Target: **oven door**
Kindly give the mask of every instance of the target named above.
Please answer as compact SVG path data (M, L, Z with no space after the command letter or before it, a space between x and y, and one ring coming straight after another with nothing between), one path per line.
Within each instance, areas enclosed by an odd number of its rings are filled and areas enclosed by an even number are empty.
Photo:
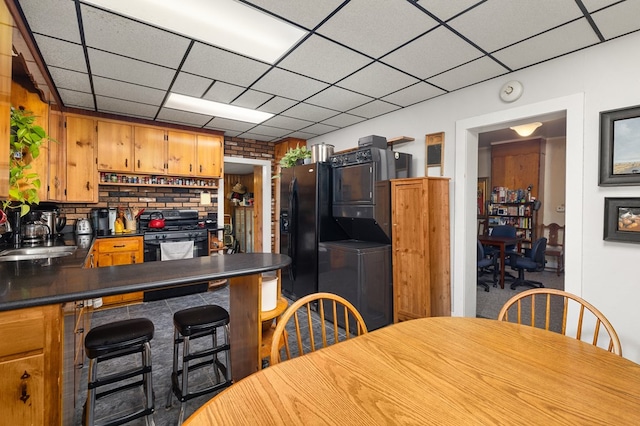
M207 243L207 237L197 237L194 239L186 239L182 238L174 239L169 238L160 240L153 239L144 241L144 262L159 261L161 260L161 244L167 242L177 242L194 240L193 253L193 257L208 256Z

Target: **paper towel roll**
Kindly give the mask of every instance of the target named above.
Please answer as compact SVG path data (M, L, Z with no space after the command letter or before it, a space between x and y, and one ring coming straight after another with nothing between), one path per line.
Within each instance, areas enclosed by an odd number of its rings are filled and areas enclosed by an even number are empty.
M275 309L277 305L277 277L270 278L263 277L262 284L262 288L261 311L269 311Z

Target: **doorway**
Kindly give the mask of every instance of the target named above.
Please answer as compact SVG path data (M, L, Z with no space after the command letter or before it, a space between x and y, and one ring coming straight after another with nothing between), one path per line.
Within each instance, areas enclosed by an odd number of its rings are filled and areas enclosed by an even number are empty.
M271 202L272 198L271 183L271 162L267 160L262 160L237 157L228 157L224 156L224 175L250 175L250 177L257 187L253 187L255 196L254 203L259 204L259 209L256 209L256 216L253 224L254 234L254 242L252 251L257 252L271 252L271 236ZM219 184L218 197L218 211L219 223L222 224L225 212L224 209L226 194L224 190L225 186L225 179L222 179Z
M566 194L565 214L573 219L567 225L565 272L565 290L581 296L582 223L583 185L582 177L583 163L583 143L584 120L583 93L568 96L458 121L456 125L456 141L454 201L453 256L452 316L476 316L476 252L478 153L478 142L480 133L494 130L530 121L532 117L544 118L559 114L566 114L566 158L572 160L565 163L566 177L566 187L571 188Z

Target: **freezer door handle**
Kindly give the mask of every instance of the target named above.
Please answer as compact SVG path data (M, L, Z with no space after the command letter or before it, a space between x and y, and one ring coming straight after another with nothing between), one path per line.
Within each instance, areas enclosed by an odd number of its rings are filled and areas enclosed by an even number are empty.
M298 187L296 178L294 177L290 183L289 200L289 205L290 211L288 224L289 226L289 241L288 254L291 258L292 262L289 268L289 274L291 281L295 281L297 274L297 249L298 217L298 195L297 191Z

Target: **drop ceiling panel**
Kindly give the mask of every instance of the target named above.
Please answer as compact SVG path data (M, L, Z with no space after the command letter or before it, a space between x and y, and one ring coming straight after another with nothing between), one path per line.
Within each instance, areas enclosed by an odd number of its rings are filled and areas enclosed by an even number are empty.
M472 46L448 29L439 27L407 45L384 57L382 61L397 68L402 69L421 79L427 78L454 67L473 60L484 55L481 51ZM446 50L438 48L442 46L447 46Z
M279 63L278 67L309 76L328 83L334 83L361 68L367 64L371 63L371 59L343 47L335 43L314 35L309 38L303 45L295 50ZM326 65L331 63L331 67Z
M69 107L85 109L94 109L94 101L93 96L91 93L72 91L74 90L59 89L59 93L65 104Z
M342 113L327 119L321 123L341 128L349 126L366 120L367 119L346 113Z
M252 123L242 122L225 118L215 117L204 127L214 129L218 128L224 130L231 130L240 132L244 132L256 126Z
M225 103L231 103L231 101L239 96L245 89L241 86L233 85L218 81L216 81L209 89L203 97L205 99Z
M269 94L268 94L254 90L248 90L239 97L232 102L232 105L253 109L255 109L269 100L274 96Z
M404 107L444 94L446 92L429 84L422 82L416 84L389 95L382 98L382 100Z
M153 119L158 111L158 107L144 104L100 96L96 96L98 109L104 112L127 116L138 117L148 119Z
M81 10L85 37L87 46L140 60L176 69L180 64L190 43L189 39L110 13L95 8L90 6L82 5ZM131 34L135 34L133 40Z
M375 101L359 107L353 109L349 111L349 113L367 118L371 118L399 109L399 107L382 101L375 100Z
M355 0L350 2L326 22L318 28L317 32L331 39L348 46L352 47L356 50L372 57L377 58L435 26L437 22L406 1L372 0Z
M198 98L203 96L212 83L212 80L184 72L180 72L171 87L171 92L177 93Z
M54 67L50 67L49 70L52 78L59 89L68 89L76 91L91 93L91 86L88 75L84 73Z
M507 48L494 53L493 56L510 68L514 70L522 68L532 63L540 62L573 51L598 43L599 39L592 30L586 19L581 19L571 23L516 44Z
M286 136L288 137L302 139L308 139L318 136L313 134L302 131L296 131Z
M51 66L87 73L86 63L82 46L78 44L56 39L46 36L36 35L35 40L42 49L45 62Z
M291 130L272 127L264 125L258 125L251 129L250 132L253 133L269 136L273 138L281 138L292 132Z
M256 6L268 9L274 14L289 21L297 23L303 27L310 29L315 27L343 2L343 0L281 0L277 1L269 0L251 0L247 2Z
M249 85L252 83L271 67L269 65L225 51L221 49L200 43L195 43L183 65L182 70L190 73L233 84L242 85Z
M263 124L275 127L293 130L298 130L307 127L314 122L298 119L282 115L278 115L263 122Z
M94 77L93 82L96 95L109 97L154 105L160 106L164 98L166 92L156 89L115 80L107 79L100 77Z
M640 2L636 1L626 1L593 14L593 18L596 24L603 34L605 38L609 39L615 37L634 31L638 30L640 19Z
M427 80L427 82L435 85L449 91L455 90L492 78L505 74L507 70L496 62L488 57L483 57L477 60L441 74Z
M316 106L304 103L299 103L286 111L286 115L291 117L310 120L315 121L321 121L332 116L336 115L339 111L336 111Z
M276 96L271 99L263 105L258 108L258 110L275 114L279 114L288 109L294 105L298 103L297 101L281 97Z
M380 63L375 63L341 81L338 86L377 98L381 97L418 82L418 79L395 70L390 67Z
M619 2L619 0L582 0L582 2L585 6L589 12L593 12L610 5Z
M211 120L211 116L200 114L168 108L162 108L158 114L157 118L158 120L172 123L181 124L193 125L194 126L201 127Z
M457 0L453 1L431 0L420 0L418 4L423 8L426 9L441 20L446 21L451 18L480 2L477 0Z
M307 99L305 102L316 105L340 111L345 111L367 103L373 100L373 98L348 90L335 86L333 86Z
M575 0L491 0L483 3L464 14L451 20L449 24L464 36L472 40L481 48L489 52L505 47L515 41L519 41L550 29L567 21L581 17L582 13L576 4Z
M28 23L31 31L36 33L54 36L60 39L76 43L81 43L80 33L77 24L78 23L75 7L75 2L71 1L49 0L20 0L19 3L25 15L29 17Z
M303 129L302 128L303 131L315 134L320 135L331 132L332 131L338 130L338 127L328 125L328 124L317 123Z
M255 84L252 87L257 90L297 100L302 100L329 86L325 83L315 80L284 70L275 68L270 71Z
M238 136L245 139L250 139L270 142L280 138L275 138L270 136L251 132L245 132L247 133L242 133Z
M175 72L170 69L140 61L123 57L94 49L89 49L88 53L90 61L91 70L94 75L146 86L161 89L166 89L172 81Z

